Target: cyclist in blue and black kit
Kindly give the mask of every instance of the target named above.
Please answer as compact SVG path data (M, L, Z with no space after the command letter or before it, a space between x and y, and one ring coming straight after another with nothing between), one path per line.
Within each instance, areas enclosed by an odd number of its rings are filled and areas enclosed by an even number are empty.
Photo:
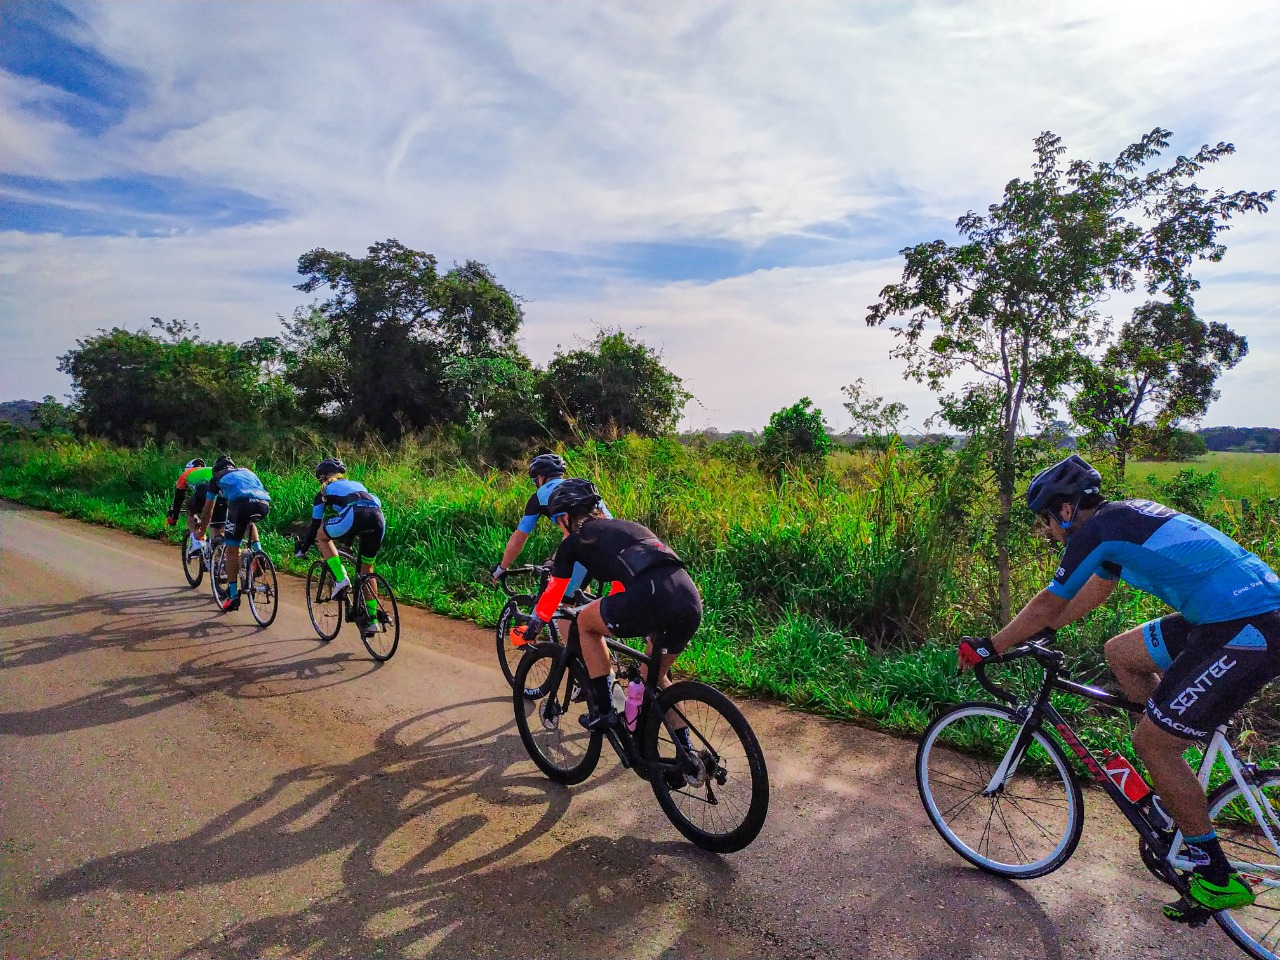
M1026 605L1010 624L987 641L962 641L959 653L962 666L974 666L1048 628L1058 628L1083 616L1107 600L1120 579L1164 601L1176 612L1113 637L1106 645L1106 656L1128 698L1147 705L1133 735L1133 745L1149 770L1162 803L1184 834L1190 858L1198 862L1189 881L1189 896L1209 912L1246 906L1255 900L1249 884L1232 869L1211 826L1205 794L1183 756L1191 741L1203 741L1280 674L1280 577L1267 564L1210 525L1146 499L1107 503L1100 495L1101 475L1083 459L1074 455L1035 476L1027 491L1027 505L1044 520L1052 538L1066 547L1052 582ZM1163 908L1168 919L1187 922L1195 916L1183 900Z
M266 517L270 509L270 498L258 477L250 470L237 467L229 456L222 455L214 463L206 491L206 500L201 520L201 531L207 529L218 497L224 498L227 506L224 541L229 592L221 607L225 611L237 610L240 604L239 585L240 547L247 534L252 552L261 552L261 546L255 521Z
M313 542L318 542L318 549L333 575L335 581L331 595L337 599L352 585L333 541L349 538L358 543L357 554L361 574L373 573L375 560L385 537L386 526L381 501L360 483L346 478L346 466L340 459L326 458L316 466L315 475L321 485L314 499L311 525L296 546L295 557L302 558ZM365 597L365 617L360 629L364 636L372 636L377 630L377 600L375 595ZM326 510L334 511L336 515L325 520ZM371 582L370 589L377 589Z

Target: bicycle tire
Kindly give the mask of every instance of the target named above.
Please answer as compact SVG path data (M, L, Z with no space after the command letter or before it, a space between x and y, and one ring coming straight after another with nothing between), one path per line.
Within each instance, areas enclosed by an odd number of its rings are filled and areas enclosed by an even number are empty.
M498 663L508 684L514 688L515 680L515 672L527 648L526 644L516 645L510 638L510 631L517 625L513 619L531 610L537 598L530 595L517 595L508 599L502 610L496 630L496 648ZM559 633L553 621L545 626L547 641L560 643Z
M991 703L964 703L945 711L927 727L917 751L916 776L921 799L932 825L953 850L973 865L1006 878L1028 879L1054 872L1072 856L1083 829L1083 802L1079 780L1061 748L1037 729L1016 770L991 797L985 793L1006 751L1012 744L1023 724L1011 708ZM1031 850L1049 843L1047 851L1032 856Z
M574 699L574 688L586 692L588 683L586 670L580 659L574 657L569 660L552 689L549 677L565 648L550 641L529 645L516 671L512 694L517 730L528 753L540 770L551 780L566 785L581 783L593 772L599 760L603 738L603 733L588 731L580 725L579 718L589 712L585 696ZM524 693L531 686L544 691L542 696L531 698Z
M1276 960L1280 955L1280 868L1280 849L1269 844L1233 779L1216 788L1209 797L1210 819L1227 856L1239 869L1243 862L1250 864L1242 873L1249 875L1257 899L1252 906L1214 913L1214 918L1224 933L1255 960ZM1273 836L1280 845L1280 770L1264 770L1257 774L1256 783L1263 795L1262 808Z
M398 648L400 629L397 603L392 589L384 577L377 573L360 576L356 584L355 603L363 604L366 599L376 600L376 631L369 636L361 629L362 642L372 658L379 662L385 662L392 658ZM374 586L374 596L368 596L368 586L372 582Z
M225 546L221 542L213 547L210 557L209 568L209 579L211 591L215 605L221 610L223 601L227 598L230 582L226 574Z
M248 604L251 613L260 628L270 627L278 613L278 581L274 564L265 553L253 553L250 558L249 571L246 581L246 591Z
M343 622L345 603L341 598L335 599L332 595L332 589L335 582L333 576L324 560L317 560L309 568L306 579L306 592L308 613L314 629L322 642L328 642L334 639L340 631Z
M194 589L199 587L205 572L203 554L198 551L192 556L189 552L194 537L188 530L182 541L181 548L181 555L184 575L190 587ZM192 571L193 565L195 569L194 575Z
M677 713L687 723L696 756L688 759L689 769L684 775L654 772L649 780L660 807L678 831L698 847L716 853L733 853L746 847L758 836L767 818L769 799L768 771L762 750L745 716L725 694L701 682L687 680L675 683L660 692L655 706L649 706L642 756L648 761L677 759L677 750L669 722L663 722L669 712Z

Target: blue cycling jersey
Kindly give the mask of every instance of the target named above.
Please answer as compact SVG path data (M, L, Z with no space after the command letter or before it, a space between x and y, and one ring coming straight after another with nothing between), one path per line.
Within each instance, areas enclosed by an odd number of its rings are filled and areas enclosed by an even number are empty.
M331 480L322 486L314 499L312 516L316 521L323 518L326 506L340 511L347 507L361 505L381 508L381 501L359 482L343 478Z
M564 478L552 478L545 482L532 494L526 504L522 518L517 526L517 530L527 535L532 534L540 517L552 518L547 505L552 493L563 482ZM601 502L601 508L606 517L613 518L607 507Z
M1214 623L1253 616L1280 609L1280 578L1266 563L1208 524L1151 501L1141 499L1106 504L1070 536L1049 592L1064 599L1072 599L1093 574L1106 579L1122 579L1138 589L1158 597L1193 624Z
M229 503L239 500L252 499L270 502L270 498L258 477L247 468L233 468L220 474L215 474L209 482L206 500L213 500L221 494Z

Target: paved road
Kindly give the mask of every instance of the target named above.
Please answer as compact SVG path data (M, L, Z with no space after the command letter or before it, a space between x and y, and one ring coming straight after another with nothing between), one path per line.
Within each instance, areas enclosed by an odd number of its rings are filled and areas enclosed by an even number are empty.
M1234 957L1235 949L1214 927L1194 933L1169 926L1157 916L1162 890L1138 866L1132 842L1099 797L1089 797L1085 838L1075 859L1053 876L1016 886L966 868L932 832L915 797L911 742L758 704L744 705L768 755L773 787L770 821L750 849L725 858L703 853L683 841L660 813L646 784L607 760L588 783L566 790L542 778L521 747L485 630L408 610L400 652L384 667L370 661L352 632L322 646L310 630L298 580L284 580L285 603L272 629L254 630L246 612L217 615L206 594L182 583L175 548L0 503L0 761L3 765L2 933L4 958L563 957L1153 958Z

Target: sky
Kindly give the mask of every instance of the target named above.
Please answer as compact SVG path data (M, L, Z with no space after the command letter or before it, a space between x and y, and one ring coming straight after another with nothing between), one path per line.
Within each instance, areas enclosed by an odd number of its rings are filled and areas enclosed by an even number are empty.
M442 266L479 259L524 303L523 349L539 365L591 338L597 327L621 327L657 349L697 399L685 409L684 428L759 429L773 411L810 396L837 430L849 425L840 388L861 378L870 392L908 405L907 427L922 427L936 406L925 388L903 380L890 331L864 323L881 287L901 277L901 248L937 239L956 241L955 219L997 201L1009 179L1030 176L1033 139L1047 129L1062 137L1070 157L1106 161L1155 126L1174 131L1168 158L1225 140L1239 152L1201 175L1202 185L1232 190L1280 188L1280 4L1262 2L901 2L552 2L316 2L1 2L0 25L0 399L64 397L71 387L56 358L102 327L145 328L152 316L196 321L205 337L241 341L279 331L279 317L312 300L296 290L298 257L317 246L357 254L387 237L436 255ZM1249 337L1250 356L1226 376L1203 425L1280 426L1280 210L1233 221L1224 262L1199 266L1198 312Z

